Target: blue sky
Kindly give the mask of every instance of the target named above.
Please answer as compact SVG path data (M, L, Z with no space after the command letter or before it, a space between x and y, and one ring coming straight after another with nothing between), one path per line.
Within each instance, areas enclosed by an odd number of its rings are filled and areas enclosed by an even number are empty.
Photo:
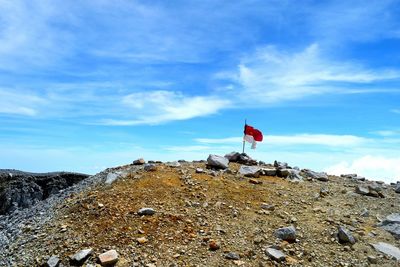
M354 172L379 180L395 181L400 179L400 1L208 1L45 1L15 1L0 0L0 168L14 168L32 171L66 170L95 173L105 168L128 163L137 158L168 160L189 159L205 159L210 153L223 154L240 149L244 119L264 133L264 140L255 151L246 150L255 158L269 162L277 159L295 165L336 174Z

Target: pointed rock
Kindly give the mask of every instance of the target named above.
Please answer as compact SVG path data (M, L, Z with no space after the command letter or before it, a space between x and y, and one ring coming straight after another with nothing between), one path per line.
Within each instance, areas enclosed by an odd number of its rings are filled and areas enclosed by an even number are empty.
M93 252L93 249L91 248L86 249L82 250L71 256L70 257L70 264L74 266L81 266L89 257Z
M355 239L352 235L350 231L349 231L345 228L341 226L338 229L338 238L340 243L346 243L355 244L356 240Z

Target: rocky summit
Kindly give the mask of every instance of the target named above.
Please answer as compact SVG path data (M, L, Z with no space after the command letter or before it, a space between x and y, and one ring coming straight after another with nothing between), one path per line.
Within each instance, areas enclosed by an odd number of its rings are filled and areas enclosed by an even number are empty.
M225 156L210 155L207 160L189 162L182 160L175 162L146 161L141 158L128 165L107 169L96 175L75 177L70 174L58 174L44 182L33 177L15 179L17 174L5 170L1 175L3 198L1 204L9 203L0 216L0 266L142 266L146 267L163 266L390 266L398 266L400 257L399 222L399 206L400 202L399 185L361 179L355 174L345 174L339 177L306 169L295 168L284 162L264 163L253 159L245 154L233 152ZM62 181L62 185L47 189L58 181Z

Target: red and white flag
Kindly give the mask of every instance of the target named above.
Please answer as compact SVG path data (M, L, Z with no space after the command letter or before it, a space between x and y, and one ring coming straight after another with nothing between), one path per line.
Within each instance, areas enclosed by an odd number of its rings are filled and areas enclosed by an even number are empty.
M253 128L253 127L246 124L245 123L244 132L244 141L246 141L253 144L252 145L251 148L254 149L256 148L256 142L260 142L264 139L263 138L262 132L257 129Z

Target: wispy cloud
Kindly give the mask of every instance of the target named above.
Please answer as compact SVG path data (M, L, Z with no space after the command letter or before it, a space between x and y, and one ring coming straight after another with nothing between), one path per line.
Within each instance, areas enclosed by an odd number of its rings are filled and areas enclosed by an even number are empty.
M319 5L318 8L312 8L308 9L309 27L311 28L310 33L315 37L326 43L342 44L349 42L365 42L388 38L400 38L400 32L398 31L400 24L396 15L399 11L398 1L394 0L379 0L363 1L357 0L355 1L333 1L327 2L323 5Z
M167 91L153 91L151 92L140 92L127 95L122 100L122 104L124 104L131 113L132 120L118 120L112 119L103 121L102 124L109 125L121 125L119 126L146 124L158 124L178 120L183 120L215 114L220 110L224 108L228 108L231 104L231 101L212 96L188 96L179 92Z
M268 135L264 137L264 141L265 145L317 145L333 147L342 146L353 146L360 145L367 142L369 140L362 137L350 135L339 135L317 134L298 134L294 135ZM228 137L230 138L213 139L205 138L201 138L195 139L196 142L208 144L216 144L237 143L243 141L243 137Z
M400 114L400 109L392 109L391 112L398 114Z
M174 152L184 152L201 151L210 151L212 148L210 146L194 145L191 145L187 146L170 146L165 148L165 150L171 151Z
M381 131L376 131L372 133L385 137L389 137L393 136L400 135L400 130L379 130Z
M40 105L45 104L46 100L40 97L30 93L24 92L26 93L13 93L8 89L4 89L0 88L0 114L8 114L30 116L34 116L38 114L38 109Z
M339 93L343 94L360 93L370 93L371 88L359 89L353 87L359 84L372 84L379 81L400 80L400 70L394 69L370 69L356 62L350 61L338 61L330 59L322 52L318 44L312 44L302 51L295 53L289 53L279 50L274 46L269 46L259 49L253 54L243 58L241 63L238 67L237 74L230 75L231 81L237 82L239 88L235 94L240 94L241 101L246 101L250 100L253 103L274 103L299 99L315 95L319 95L325 93ZM218 77L229 77L226 73L215 76ZM380 90L378 89L373 89L372 93Z
M229 137L227 138L214 138L216 139L208 138L200 138L194 139L196 142L208 144L221 144L236 143L241 142L243 141L243 137Z

